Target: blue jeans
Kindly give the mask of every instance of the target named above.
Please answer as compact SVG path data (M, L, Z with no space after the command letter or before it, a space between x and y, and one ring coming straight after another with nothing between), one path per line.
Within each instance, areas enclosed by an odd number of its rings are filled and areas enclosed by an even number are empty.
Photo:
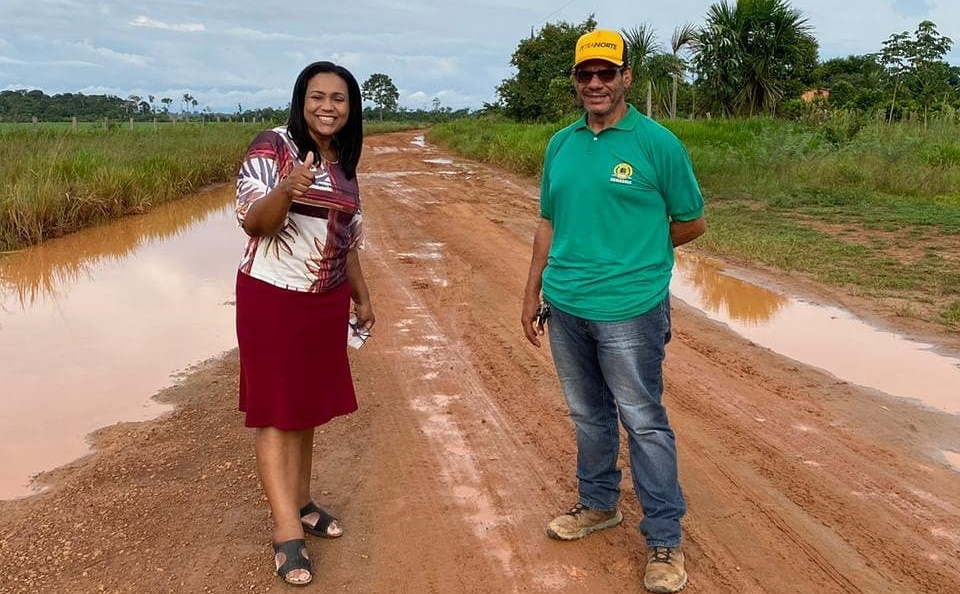
M650 311L632 319L615 322L600 322L583 319L552 308L548 324L549 339L556 370L576 429L579 502L592 509L609 510L616 508L620 497L621 472L617 466L620 440L618 420L626 430L633 485L645 515L639 526L648 546L679 547L681 536L680 520L687 509L679 482L675 438L662 403L663 383L662 368L666 344L670 338L670 304L668 297Z

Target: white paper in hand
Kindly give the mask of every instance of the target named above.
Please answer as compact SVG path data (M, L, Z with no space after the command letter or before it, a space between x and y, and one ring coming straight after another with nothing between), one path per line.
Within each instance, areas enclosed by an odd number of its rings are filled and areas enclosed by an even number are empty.
M370 335L367 329L359 325L357 317L355 314L351 313L349 319L347 334L347 342L350 347L358 349L366 342Z

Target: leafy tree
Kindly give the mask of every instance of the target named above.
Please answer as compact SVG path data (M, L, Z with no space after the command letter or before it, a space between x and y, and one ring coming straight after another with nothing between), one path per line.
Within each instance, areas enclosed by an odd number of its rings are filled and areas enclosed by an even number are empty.
M919 24L914 34L914 40L907 46L910 50L908 56L911 71L908 84L924 115L924 125L926 126L928 114L931 108L938 99L952 90L949 84L951 66L941 60L952 48L952 40L940 34L933 22L926 20Z
M849 109L858 109L868 113L879 107L882 101L882 89L885 72L877 54L866 54L830 59L819 65L812 73L813 86L829 90L828 105L835 107Z
M164 107L164 112L165 114L169 113L169 108L173 101L173 99L168 97L164 97L160 100Z
M739 0L733 5L724 0L709 7L706 24L695 43L695 65L703 93L711 105L726 114L749 115L760 113L776 113L777 104L786 97L798 95L810 80L810 75L817 63L818 45L800 11L792 8L786 0Z
M880 56L893 87L887 120L891 122L897 110L898 93L903 90L923 112L925 126L930 109L939 99L950 95L954 90L950 83L954 68L941 60L952 48L952 40L940 34L932 21L925 20L920 23L912 37L907 31L891 35L884 43Z
M897 96L903 77L909 70L908 55L910 51L910 37L907 31L897 34L893 34L882 44L881 59L893 84L891 104L888 116L888 122L892 121L896 105Z
M361 89L363 98L372 101L378 106L379 110L380 120L383 120L383 113L384 109L391 111L396 110L399 97L399 92L390 77L385 74L379 73L374 73L364 82Z
M553 119L557 113L565 111L568 97L572 92L571 69L574 59L574 50L577 39L582 35L596 28L596 21L592 14L583 23L576 25L563 22L546 24L538 33L520 41L511 58L511 64L518 70L514 77L503 80L496 89L505 114L516 121L544 121Z
M575 115L581 108L569 77L557 77L551 80L546 94L542 102L541 119L554 122L565 120Z

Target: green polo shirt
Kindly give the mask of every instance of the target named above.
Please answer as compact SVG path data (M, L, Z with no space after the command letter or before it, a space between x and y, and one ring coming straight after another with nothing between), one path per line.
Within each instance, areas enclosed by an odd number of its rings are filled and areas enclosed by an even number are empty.
M704 202L686 149L670 131L639 112L632 105L619 123L596 134L587 127L586 116L557 132L548 143L541 182L540 215L552 223L553 237L543 278L543 296L561 310L586 319L601 321L620 321L641 315L660 303L668 293L674 258L669 232L669 221L691 221L703 215Z

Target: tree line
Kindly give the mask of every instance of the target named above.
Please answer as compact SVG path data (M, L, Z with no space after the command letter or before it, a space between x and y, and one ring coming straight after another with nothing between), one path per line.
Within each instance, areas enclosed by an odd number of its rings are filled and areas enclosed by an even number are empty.
M943 61L953 41L939 32L934 22L921 21L914 32L894 33L872 53L819 61L819 45L805 16L785 0L722 1L709 7L703 26L685 23L676 27L666 47L658 40L656 32L647 23L623 29L634 80L626 99L655 117L700 116L704 115L746 117L759 114L794 118L812 109L841 109L881 116L890 121L910 113L925 118L937 112L955 113L960 107L960 68ZM493 106L517 121L556 121L577 112L570 75L574 46L579 36L597 27L593 14L581 24L551 23L518 44L510 62L518 72L498 86L499 103Z
M199 112L195 111L198 102L188 93L182 96L182 111L175 114L169 110L173 99L164 96L157 102L152 94L146 99L133 95L125 99L108 95L86 95L79 93L66 93L49 96L39 90L8 90L0 92L0 122L29 122L35 119L45 122L69 122L75 116L79 121L124 120L147 121L158 118L194 119L199 118L216 118L232 120L282 123L287 120L289 107L246 109L238 103L236 112L231 114L217 113L207 108ZM363 97L374 103L374 107L364 107L364 119L387 121L443 122L471 115L471 109L454 110L441 104L439 98L434 99L430 109L409 109L398 105L399 93L391 78L384 73L375 73L363 83Z
M179 119L222 118L247 121L277 121L286 119L287 111L274 108L244 109L240 103L233 114L215 113L209 107L197 112L198 101L189 93L184 93L179 100L180 112L170 111L175 99L150 95L145 98L133 94L125 99L110 95L85 95L81 93L68 93L49 95L40 90L0 90L0 122L31 122L33 118L45 122L66 122L75 117L80 121L121 120L149 121L157 118L168 119Z

